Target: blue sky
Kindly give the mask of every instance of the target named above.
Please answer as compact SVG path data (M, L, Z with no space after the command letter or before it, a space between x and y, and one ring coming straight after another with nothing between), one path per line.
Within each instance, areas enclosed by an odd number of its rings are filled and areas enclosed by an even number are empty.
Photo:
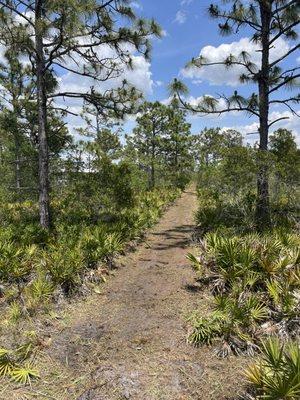
M215 57L222 55L227 51L225 47L220 45L229 44L228 51L247 48L249 52L253 51L254 57L258 54L248 40L249 32L241 30L239 34L225 37L218 34L218 21L209 18L207 9L212 0L136 0L131 2L137 13L147 18L154 18L161 26L165 33L163 38L159 40L154 40L150 69L152 82L152 88L147 94L148 100L164 100L168 97L167 86L175 76L183 80L189 87L191 96L196 97L206 94L231 93L236 89L241 93L246 95L252 93L252 88L247 85L241 86L234 78L235 71L227 72L221 68L208 70L208 68L198 76L185 74L182 70L186 64L193 56L198 56L201 50ZM244 114L219 117L191 117L192 131L196 133L206 126L237 127L244 133L255 131L255 119L250 119ZM274 125L275 128L285 126L291 129L300 137L300 119L292 115L290 120ZM280 41L274 51L276 57L280 51L284 53L289 46L288 42ZM295 54L289 58L288 65L293 66L300 61L299 54ZM275 117L287 110L278 107L271 110ZM251 136L252 141L258 136ZM206 46L213 46L211 49ZM300 109L299 104L296 109Z

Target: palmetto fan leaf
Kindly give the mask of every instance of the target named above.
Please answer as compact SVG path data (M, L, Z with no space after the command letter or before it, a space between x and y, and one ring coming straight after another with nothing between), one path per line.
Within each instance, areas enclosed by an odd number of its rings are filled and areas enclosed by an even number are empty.
M11 378L18 383L23 384L31 384L31 379L35 379L39 378L39 375L36 369L33 369L30 364L28 364L23 367L15 367L11 372Z
M272 279L268 281L266 285L269 295L275 304L278 304L280 300L280 296L281 292L282 289L280 283L276 280Z
M13 366L13 362L11 359L12 352L6 349L2 348L0 348L0 376L8 376L10 375L14 365Z
M257 390L257 398L271 400L277 399L278 400L295 400L299 398L300 390L300 358L299 343L295 342L290 342L285 345L281 344L278 338L274 337L262 343L262 356L259 361L249 367L245 372L245 374L248 380Z
M250 365L244 373L244 374L248 380L250 382L259 388L263 387L263 371L262 367L260 363L258 363L256 364Z
M280 375L275 375L277 374L271 375L265 374L263 380L263 385L265 394L260 397L263 399L268 400L272 400L276 399L281 400L281 399L288 400L296 400L300 395L300 382L294 381L293 377L286 376Z
M295 342L291 342L287 344L286 348L285 355L287 362L289 373L295 374L299 379L299 383L300 381L300 347L299 343Z
M250 307L249 311L250 317L253 321L258 322L265 320L268 317L269 313L267 308L264 304L260 303L262 304L257 304Z
M186 257L192 264L195 269L195 270L200 271L201 271L202 267L199 257L197 257L191 253L188 253Z
M195 321L192 332L188 338L188 342L195 345L206 344L211 344L214 338L220 334L221 326L220 328L219 320L217 316L210 318L199 318Z
M116 232L108 234L107 234L106 238L105 236L104 245L105 251L109 254L119 252L123 249L124 243L124 241L121 234L120 234Z
M0 350L0 376L9 377L13 380L21 384L31 384L31 379L40 377L36 369L32 368L31 363L26 363L25 365L21 365L24 360L29 358L32 350L32 345L27 344L20 347L15 351L9 350L2 348Z
M284 361L284 345L280 342L279 338L275 337L276 338L270 338L269 340L262 342L263 361L263 365L271 368L275 371L277 370L283 365Z

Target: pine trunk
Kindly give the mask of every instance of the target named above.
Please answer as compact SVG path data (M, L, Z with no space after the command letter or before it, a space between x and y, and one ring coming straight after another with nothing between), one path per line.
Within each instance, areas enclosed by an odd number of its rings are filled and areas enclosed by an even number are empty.
M271 13L271 2L268 0L260 3L260 8L262 27L262 36L261 40L262 46L262 55L261 70L258 77L259 93L259 129L260 137L259 148L260 152L259 159L259 169L257 177L257 193L256 216L256 222L257 228L260 232L271 227L271 223L269 197L269 183L267 159L269 126L268 122L269 116L269 48Z
M36 55L36 67L37 89L38 121L38 141L39 149L38 147L39 159L39 205L40 223L43 228L48 229L50 228L50 213L49 190L49 161L48 146L46 126L47 122L47 113L45 81L44 74L45 76L45 64L43 44L43 36L41 30L42 10L43 0L36 1L36 14L35 33Z
M151 188L152 190L155 186L155 147L156 147L155 142L155 136L156 136L154 124L153 125L152 132L151 151L151 165L150 178L150 182Z

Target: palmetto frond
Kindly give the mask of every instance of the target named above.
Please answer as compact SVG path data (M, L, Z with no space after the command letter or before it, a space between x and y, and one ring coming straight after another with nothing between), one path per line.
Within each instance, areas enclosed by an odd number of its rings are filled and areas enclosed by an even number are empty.
M258 398L272 400L276 399L293 400L297 399L300 394L300 352L299 343L295 342L288 342L287 344L283 344L275 337L263 342L262 343L262 355L259 361L249 367L245 372L245 374L248 380L256 389Z
M0 350L0 376L5 377L9 377L13 380L21 384L31 384L31 379L40 377L37 370L33 369L29 362L22 366L22 362L26 360L30 357L31 353L31 347L29 343L25 345L20 347L15 351L2 348Z
M37 370L32 368L30 364L26 364L24 367L17 367L13 368L10 374L11 377L15 382L26 385L27 384L31 384L31 380L39 378L39 375Z
M12 352L6 349L2 348L0 348L0 376L8 376L10 375L14 365L12 359L11 360Z
M200 272L202 269L202 265L199 257L197 257L191 253L188 253L186 257L191 263L196 271Z

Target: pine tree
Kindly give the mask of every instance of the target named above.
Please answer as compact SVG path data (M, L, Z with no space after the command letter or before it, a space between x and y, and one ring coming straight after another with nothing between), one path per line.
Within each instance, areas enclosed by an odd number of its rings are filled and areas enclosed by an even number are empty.
M243 28L251 32L251 40L259 45L261 56L259 65L255 64L248 53L244 51L237 57L231 54L217 62L206 59L202 56L193 59L189 65L196 69L216 65L222 65L227 68L238 66L243 67L244 71L239 77L241 83L251 83L256 85L257 90L248 97L244 97L235 90L231 96L221 95L217 97L203 96L200 102L195 107L189 103L181 96L188 91L184 84L176 80L172 83L171 88L179 97L186 108L198 113L219 115L234 111L241 111L258 118L259 122L259 134L260 166L257 178L257 190L256 223L259 230L271 227L271 220L269 198L268 165L263 160L267 159L270 127L280 120L288 118L284 116L271 121L269 117L270 106L277 104L284 106L289 110L294 113L293 105L300 100L299 94L294 94L285 97L277 92L285 89L289 89L296 85L300 76L299 66L285 68L285 63L289 56L296 52L300 47L299 42L294 42L297 38L297 27L299 23L300 8L299 0L254 0L250 1L236 0L224 1L224 8L214 4L209 7L209 13L212 18L220 20L219 27L221 35L227 35L239 32ZM270 59L270 50L279 38L288 40L290 45L288 50L282 55L273 60ZM226 105L223 109L220 105L220 100L225 101Z
M125 68L132 68L131 48L145 56L149 55L150 47L149 36L160 34L160 30L154 21L146 21L136 18L128 0L25 0L1 0L1 41L7 43L7 39L27 55L31 63L36 89L38 124L39 164L39 194L40 220L41 226L48 229L50 225L49 186L49 146L47 134L48 112L49 107L57 108L53 100L59 98L83 99L87 103L93 104L101 112L113 111L116 115L121 116L131 110L139 94L125 82L118 89L99 90L92 85L88 91L81 91L78 84L78 91L51 91L47 90L48 83L57 70L67 72L76 76L90 78L99 83L106 82L121 76ZM130 19L130 24L120 22L125 18ZM66 113L71 112L68 108L64 108Z
M162 137L166 134L168 127L168 107L158 102L153 103L145 102L140 109L140 114L137 118L137 126L134 128L132 136L127 137L128 143L135 151L137 157L137 161L143 169L145 167L149 174L149 181L148 185L149 189L153 189L156 184L156 171L157 167L162 161L163 148L162 143Z
M194 167L194 160L191 151L192 146L191 128L191 124L186 121L187 113L186 111L181 109L177 100L173 99L168 109L168 120L166 134L164 138L163 137L164 144L163 144L165 156L170 171L171 179L175 185L184 187L189 179L189 176Z

